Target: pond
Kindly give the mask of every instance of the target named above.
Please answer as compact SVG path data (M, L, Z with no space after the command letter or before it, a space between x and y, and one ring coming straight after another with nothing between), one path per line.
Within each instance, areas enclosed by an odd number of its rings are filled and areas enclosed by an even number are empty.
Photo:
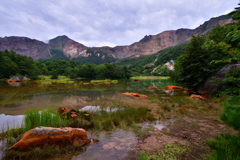
M169 80L157 79L146 79L139 82L135 82L132 80L120 80L116 83L94 85L87 82L76 81L69 83L49 83L45 84L37 82L30 81L14 85L6 83L0 83L0 124L1 132L7 130L7 128L21 127L22 120L25 111L31 109L37 109L41 110L47 108L55 110L62 106L72 109L80 109L95 110L103 106L108 106L112 103L122 103L127 104L130 106L149 106L152 110L156 109L151 102L151 96L160 99L168 99L174 96L183 96L182 91L165 91L164 87L168 85L180 85L175 82ZM90 137L98 138L100 142L89 146L84 153L80 153L77 155L68 157L67 159L86 159L98 159L98 157L106 157L103 159L125 159L134 149L134 145L138 142L132 131L117 130L108 135L101 133L97 136L93 134L87 133ZM119 94L126 92L133 92L146 95L149 97L147 98L140 98ZM154 127L161 129L165 125L158 122ZM0 150L0 155L4 154ZM106 111L110 111L107 107ZM111 110L113 113L114 108Z

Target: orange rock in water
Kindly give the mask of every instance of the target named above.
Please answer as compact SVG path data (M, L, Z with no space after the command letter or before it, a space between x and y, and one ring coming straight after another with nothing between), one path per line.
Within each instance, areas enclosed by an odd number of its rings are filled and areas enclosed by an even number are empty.
M165 90L174 90L183 89L183 87L177 86L165 86Z
M147 96L142 94L134 93L133 93L126 92L121 94L125 95L132 96L143 98L147 98Z
M135 79L134 81L136 82L140 82L140 79Z
M64 107L60 107L59 106L58 111L60 114L66 113L70 111L68 108Z
M65 146L68 144L75 144L80 145L82 146L87 144L88 142L87 134L85 130L81 128L73 128L69 127L63 128L43 127L37 127L24 133L19 141L11 147L8 149L17 149L21 150L36 146L46 145L57 144L61 146Z
M210 101L204 97L200 95L193 94L189 97L191 98L199 101Z

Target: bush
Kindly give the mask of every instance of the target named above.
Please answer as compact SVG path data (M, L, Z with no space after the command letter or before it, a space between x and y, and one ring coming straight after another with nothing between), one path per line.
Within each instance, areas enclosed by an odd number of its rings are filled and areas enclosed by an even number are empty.
M240 158L240 154L239 150L240 146L240 134L236 135L224 134L226 135L221 134L220 136L215 136L216 141L210 140L206 142L207 144L215 150L214 154L212 154L212 159L219 160L239 160ZM225 121L228 125L239 131L240 131L240 99L237 95L228 100L228 103L224 102L223 105L223 112L220 116L221 120Z

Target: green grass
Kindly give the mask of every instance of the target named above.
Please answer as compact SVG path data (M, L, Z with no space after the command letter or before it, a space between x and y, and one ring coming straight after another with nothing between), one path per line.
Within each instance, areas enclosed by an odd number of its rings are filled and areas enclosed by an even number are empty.
M46 109L40 112L38 111L40 110L29 110L25 112L24 125L25 123L25 130L27 131L31 129L39 126L56 127L66 127L68 125L66 117L64 117L62 118L58 113L51 111L53 110Z
M188 154L187 151L187 146L183 144L175 143L173 144L165 144L157 154L152 154L154 155L149 154L147 151L143 152L140 152L139 155L138 159L141 160L173 160L184 159L184 156Z
M209 140L205 142L210 146L210 147L214 149L214 150L211 157L212 159L213 160L239 160L240 158L240 154L239 150L240 146L240 135L236 135L226 134L225 135L221 134L220 136L215 136L216 140Z

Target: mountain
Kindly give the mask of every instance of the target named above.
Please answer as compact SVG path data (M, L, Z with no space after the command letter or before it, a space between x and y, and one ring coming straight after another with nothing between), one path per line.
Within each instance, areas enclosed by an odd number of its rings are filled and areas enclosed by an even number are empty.
M0 50L13 50L18 54L25 55L29 57L31 57L35 60L40 58L43 59L47 57L50 53L49 47L47 43L46 45L44 42L33 39L31 39L26 37L22 37L10 36L12 37L7 37L1 38L0 36Z
M63 35L64 36L59 36L49 41L49 45L50 49L56 49L62 51L63 51L64 55L70 59L79 57L80 56L86 56L86 53L83 51L85 51L87 47L82 44L68 38L67 36Z
M205 34L217 25L223 25L234 22L230 17L226 16L219 16L221 17L212 18L208 21L201 25L195 29L182 29L167 31L165 31L156 35L152 35L146 36L138 42L132 43L134 44L124 46L108 47L107 46L101 47L88 47L71 39L64 35L52 39L46 44L40 41L24 37L8 37L0 38L0 50L11 49L15 51L20 54L33 57L33 59L46 59L50 60L57 59L65 59L73 60L86 63L87 62L105 63L109 63L113 62L117 59L122 59L128 57L138 57L142 55L151 55L159 51L172 46L176 46L184 43L185 42L189 41L192 35L201 35Z

